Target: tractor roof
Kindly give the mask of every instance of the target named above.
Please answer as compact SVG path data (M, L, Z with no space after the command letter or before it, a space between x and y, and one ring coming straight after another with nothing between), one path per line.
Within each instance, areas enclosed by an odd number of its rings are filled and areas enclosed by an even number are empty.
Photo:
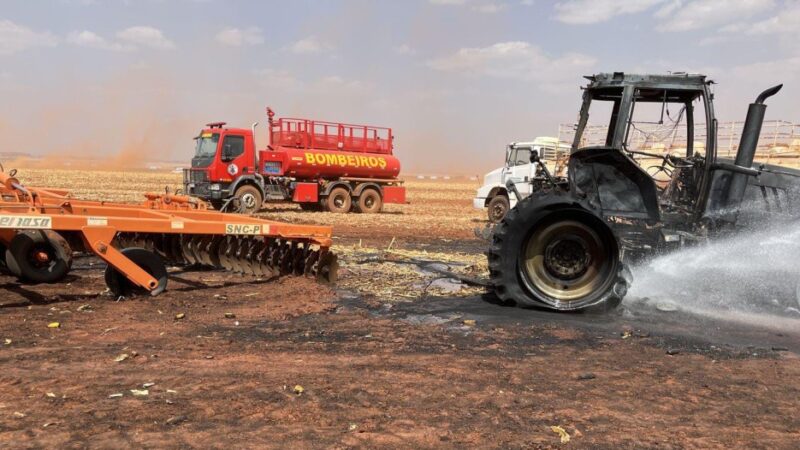
M677 89L702 90L706 84L712 83L712 81L707 79L705 75L699 74L678 73L662 74L628 74L621 72L615 72L611 73L600 73L584 77L590 81L587 86L588 89L597 89L628 86L628 85L646 88Z

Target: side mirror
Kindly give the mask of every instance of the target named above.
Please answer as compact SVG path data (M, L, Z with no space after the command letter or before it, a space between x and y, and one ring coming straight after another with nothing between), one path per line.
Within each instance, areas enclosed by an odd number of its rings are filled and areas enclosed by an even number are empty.
M530 162L532 163L536 163L540 161L539 155L537 150L532 150L530 156Z

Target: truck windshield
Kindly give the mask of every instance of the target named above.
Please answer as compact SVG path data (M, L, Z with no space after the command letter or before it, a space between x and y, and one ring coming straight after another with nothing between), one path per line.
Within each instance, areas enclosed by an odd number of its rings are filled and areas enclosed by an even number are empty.
M530 164L531 149L523 147L517 148L510 147L507 149L507 153L506 162L508 167L512 167L520 165Z
M219 138L219 134L204 133L196 138L196 157L204 158L213 157L217 150Z

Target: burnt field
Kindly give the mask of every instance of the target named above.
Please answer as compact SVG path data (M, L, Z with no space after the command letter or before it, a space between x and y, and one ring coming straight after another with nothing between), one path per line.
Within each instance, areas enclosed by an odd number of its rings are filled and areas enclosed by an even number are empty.
M473 229L484 226L484 213L470 208L476 182L409 182L409 205L391 206L381 215L337 215L302 211L295 205L273 205L261 215L278 220L334 226L334 249L341 257L340 283L332 289L298 277L268 283L223 272L172 270L168 291L158 297L114 301L101 279L103 264L93 258L79 258L65 284L25 286L6 276L0 277L0 447L24 448L217 447L341 448L358 447L423 448L794 448L800 437L797 401L800 396L800 338L795 317L778 327L759 327L660 308L643 298L626 299L619 311L604 315L558 314L500 306L481 288L442 278L437 268L476 278L486 277L485 242L474 237ZM19 179L28 184L72 189L75 195L97 199L139 201L141 193L179 184L180 174L20 170Z

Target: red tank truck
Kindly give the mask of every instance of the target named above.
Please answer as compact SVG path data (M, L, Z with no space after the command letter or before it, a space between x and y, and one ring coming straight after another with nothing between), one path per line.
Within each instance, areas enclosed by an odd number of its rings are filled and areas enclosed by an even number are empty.
M364 213L379 213L385 203L405 203L405 187L399 178L400 162L393 154L393 133L389 128L289 118L275 118L272 110L267 107L269 144L265 150L255 151L255 138L256 122L250 129L226 128L224 122L209 123L196 138L196 148L191 168L184 170L185 193L210 202L216 209L252 213L259 210L264 202L287 201L299 203L305 210L324 210L344 213L353 210Z

